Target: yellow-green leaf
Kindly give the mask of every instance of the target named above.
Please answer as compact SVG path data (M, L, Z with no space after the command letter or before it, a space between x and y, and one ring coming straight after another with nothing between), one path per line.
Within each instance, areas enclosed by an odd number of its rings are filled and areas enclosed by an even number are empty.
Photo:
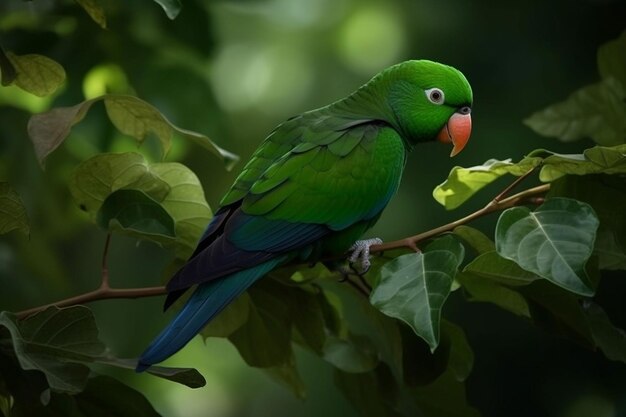
M40 97L46 96L55 92L65 81L65 71L61 65L50 58L36 54L17 55L8 51L7 56L16 71L16 75L13 84L28 92Z
M537 166L541 163L541 158L535 157L527 157L516 163L511 162L511 159L502 160L490 159L481 165L465 168L457 166L453 168L445 181L434 189L433 194L434 199L449 210L458 207L466 201L478 191L495 180L507 174L511 174L517 176L521 176Z
M148 163L141 154L131 152L119 154L99 154L85 161L77 167L70 179L70 189L80 208L88 212L94 221L104 201L117 190L136 190L144 193L156 202L174 221L176 238L173 243L178 258L186 259L192 252L202 232L212 217L212 213L205 199L203 190L199 180L193 172L180 163ZM141 237L166 245L172 244L172 240L164 235L142 234Z

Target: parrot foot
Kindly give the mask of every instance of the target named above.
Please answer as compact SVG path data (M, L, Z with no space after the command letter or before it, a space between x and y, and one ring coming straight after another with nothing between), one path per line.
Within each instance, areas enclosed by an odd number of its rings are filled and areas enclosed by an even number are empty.
M369 269L371 265L370 258L370 247L374 245L378 245L384 242L379 238L371 238L373 239L360 240L356 241L350 248L351 253L347 260L351 266L356 263L359 267L360 274L365 274Z

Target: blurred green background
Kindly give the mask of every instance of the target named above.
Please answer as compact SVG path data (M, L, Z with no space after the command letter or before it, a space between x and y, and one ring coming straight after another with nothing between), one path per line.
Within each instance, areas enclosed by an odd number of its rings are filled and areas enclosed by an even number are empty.
M41 171L25 129L30 114L55 106L71 105L106 92L130 92L155 105L177 125L207 134L222 146L241 155L244 162L268 132L286 118L333 101L350 93L381 69L403 60L425 58L453 65L464 72L474 89L473 136L465 151L451 161L448 149L433 143L418 147L409 159L401 189L371 234L388 240L404 237L458 218L483 205L507 180L486 188L473 202L448 213L431 198L431 189L444 180L452 165L475 166L490 158L518 158L540 146L558 152L579 152L590 143L563 144L537 136L520 122L532 112L566 97L573 90L598 79L594 56L599 45L618 36L626 23L626 2L614 0L568 0L511 2L452 0L250 0L214 1L184 0L181 14L171 22L154 1L104 0L109 29L100 29L73 1L37 1L3 0L0 4L0 45L19 54L38 53L54 58L66 68L68 82L53 98L38 99L13 87L0 87L0 179L9 181L24 200L31 222L31 238L15 233L0 237L0 309L13 311L51 301L95 287L99 281L100 259L105 236L73 204L66 185L69 175L79 162L99 152L136 150L136 142L119 134L109 123L101 106L96 106ZM597 417L626 415L626 368L572 343L542 332L528 323L490 306L467 303L455 292L445 306L444 315L463 326L476 355L475 369L467 382L469 401L487 416L522 416ZM207 379L207 387L195 390L129 372L115 375L142 391L165 417L356 416L350 405L334 387L329 366L299 349L298 361L309 395L303 403L260 371L248 367L225 339L195 340L166 364L197 367ZM105 341L120 356L135 357L170 317L161 313L161 298L132 301L102 301L92 304ZM114 235L109 263L114 286L152 286L165 279L163 270L173 255L158 247ZM228 173L214 156L179 138L166 158L185 162L198 176L213 209L242 166ZM620 277L615 276L610 290L601 288L600 296L624 298L618 290ZM156 143L148 142L140 150L154 161L161 157ZM493 229L494 217L476 222L485 232Z

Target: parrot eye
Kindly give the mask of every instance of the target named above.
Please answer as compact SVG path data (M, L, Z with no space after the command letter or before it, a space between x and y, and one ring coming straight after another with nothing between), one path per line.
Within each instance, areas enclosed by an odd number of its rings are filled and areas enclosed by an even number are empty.
M426 97L427 95L428 100L434 104L439 105L443 104L445 99L444 93L441 89L437 88L433 88L425 90Z

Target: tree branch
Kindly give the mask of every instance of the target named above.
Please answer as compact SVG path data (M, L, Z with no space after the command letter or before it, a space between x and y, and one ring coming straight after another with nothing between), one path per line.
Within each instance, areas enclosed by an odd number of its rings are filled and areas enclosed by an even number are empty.
M108 264L108 253L112 234L108 233L105 241L102 258L101 269L101 282L99 288L95 290L55 302L18 312L16 315L19 319L23 319L47 308L52 306L61 307L65 307L80 304L84 304L88 302L106 299L113 299L128 298L132 299L162 295L168 293L165 286L152 287L123 289L115 289L110 287Z
M523 204L536 204L543 201L542 197L550 188L550 183L534 187L505 198L504 197L508 192L525 178L532 173L533 169L517 179L489 202L486 206L458 220L425 232L399 240L371 246L370 253L378 253L388 250L400 248L407 248L418 251L417 243L453 230L457 227L463 225L488 214ZM167 293L166 286L123 289L111 288L109 284L109 274L107 261L111 235L108 233L103 251L101 283L98 289L56 302L15 313L20 320L52 306L65 307L105 299L120 299L124 298L133 299L163 295ZM348 278L349 283L366 295L369 291L367 283L361 276L361 281L357 282Z
M403 239L372 246L370 248L370 253L382 252L388 250L401 248L405 247L414 250L417 248L417 243L434 237L453 230L457 227L468 223L478 218L497 211L501 211L512 207L528 203L536 203L535 197L545 194L550 188L550 184L544 184L526 190L513 195L507 198L500 199L505 193L501 193L492 200L484 207L458 220L425 232ZM517 179L513 184L505 189L506 192L519 182L523 176Z

